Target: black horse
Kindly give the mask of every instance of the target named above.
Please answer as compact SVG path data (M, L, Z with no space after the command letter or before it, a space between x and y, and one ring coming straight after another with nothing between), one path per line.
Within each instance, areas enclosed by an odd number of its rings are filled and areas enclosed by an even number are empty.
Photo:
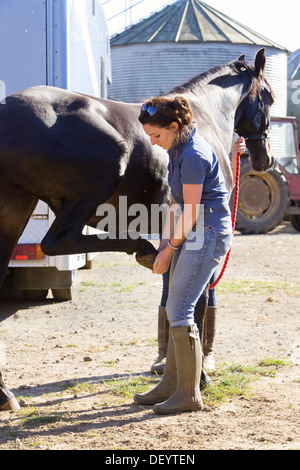
M106 202L112 204L118 212L120 196L126 196L128 207L136 203L143 204L151 212L151 204L161 205L169 201L170 196L167 181L167 156L165 151L151 145L138 120L140 105L115 102L55 88L42 86L30 88L7 97L6 103L0 106L0 288L3 282L11 255L39 199L45 201L56 214L56 218L42 242L42 250L48 255L112 251L121 251L131 254L135 253L139 263L150 268L156 253L152 244L139 235L123 237L116 225L117 236L101 239L96 235L82 235L83 228L87 225L96 227L100 219L97 208ZM253 168L258 171L264 171L270 168L274 162L269 142L268 133L270 107L274 100L271 88L264 77L266 57L263 48L256 55L253 65L247 64L243 55L230 64L217 67L172 90L169 95L180 94L185 95L192 105L197 127L203 137L211 144L219 158L229 191L233 190L233 182L228 155L231 147L234 130L248 139L247 146L250 153ZM14 396L5 386L0 375L0 410L14 408ZM150 228L149 233L158 230Z

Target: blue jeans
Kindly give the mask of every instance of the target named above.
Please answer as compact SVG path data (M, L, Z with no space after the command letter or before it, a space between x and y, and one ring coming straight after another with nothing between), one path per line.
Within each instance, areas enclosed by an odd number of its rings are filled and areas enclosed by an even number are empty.
M160 305L164 307L166 306L168 296L169 286L169 273L170 269L162 276L163 280L162 293L161 298ZM209 289L208 296L208 306L217 306L216 289L216 287L211 288L213 289ZM218 276L218 270L216 269L212 275L211 279L209 280L209 284L212 284L217 280ZM203 295L202 295L198 302L202 302L204 306L206 304L206 300L205 296L202 300Z
M172 261L170 269L169 288L168 299L166 305L167 314L171 327L194 324L194 310L197 302L211 278L222 258L226 255L230 248L232 240L232 234L216 237L212 229L210 228L204 232L204 239L202 248L194 250L190 249L186 249L186 241L181 245L180 249L175 252Z

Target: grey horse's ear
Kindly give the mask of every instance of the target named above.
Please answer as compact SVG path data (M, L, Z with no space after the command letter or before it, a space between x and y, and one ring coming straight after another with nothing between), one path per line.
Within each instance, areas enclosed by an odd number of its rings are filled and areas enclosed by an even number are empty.
M261 48L257 53L255 57L255 62L254 60L255 66L256 77L261 77L263 74L265 68L266 62L265 48Z
M245 54L243 54L239 56L237 60L237 61L242 62L246 62Z

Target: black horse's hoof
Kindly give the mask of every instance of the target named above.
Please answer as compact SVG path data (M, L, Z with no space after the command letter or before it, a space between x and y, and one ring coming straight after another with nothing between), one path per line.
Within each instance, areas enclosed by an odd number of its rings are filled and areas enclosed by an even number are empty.
M14 396L12 396L7 402L1 405L0 406L0 411L16 411L20 409L20 406L18 402Z
M136 261L141 265L151 270L153 269L153 264L158 253L156 249L155 248L149 249L149 247L147 247L147 248L140 251L141 252L136 253Z
M20 407L13 393L7 388L3 382L1 371L0 373L0 411L14 410L18 410L21 408Z

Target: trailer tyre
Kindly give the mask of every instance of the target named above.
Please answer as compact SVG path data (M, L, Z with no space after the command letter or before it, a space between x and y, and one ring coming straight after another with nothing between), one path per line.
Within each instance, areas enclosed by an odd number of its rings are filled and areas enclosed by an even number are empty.
M75 289L71 286L70 288L58 289L52 289L52 294L55 301L68 301L73 300L75 293Z
M74 299L76 291L76 271L75 269L73 270L68 272L69 279L70 285L69 287L57 288L52 288L52 294L55 301L69 301Z
M236 229L243 234L255 234L266 233L272 230L282 221L287 209L289 199L287 182L283 174L277 166L267 172L260 173L253 171L249 160L242 157L241 161L239 201L237 214Z

